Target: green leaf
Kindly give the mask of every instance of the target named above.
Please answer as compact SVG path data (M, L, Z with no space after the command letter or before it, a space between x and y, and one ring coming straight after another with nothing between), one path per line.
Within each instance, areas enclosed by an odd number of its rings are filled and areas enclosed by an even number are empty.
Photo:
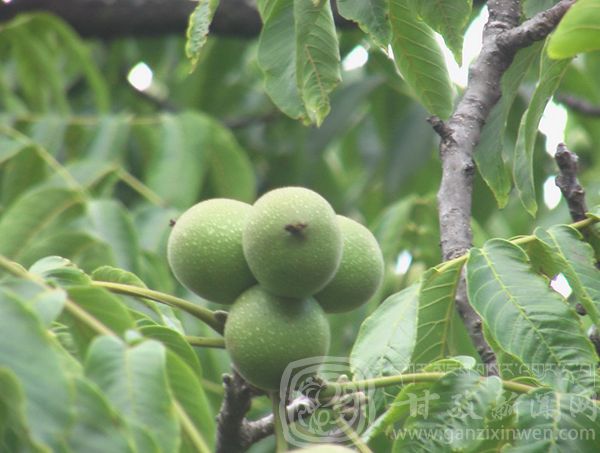
M463 37L471 15L472 4L472 0L435 0L431 1L419 1L417 9L419 15L429 26L443 37L447 47L451 50L458 65L462 64Z
M548 258L554 261L555 265L566 277L578 301L585 307L586 311L596 326L600 326L600 272L596 267L594 251L590 245L584 241L580 232L569 225L558 225L545 230L539 228L535 230L535 235L546 248Z
M223 127L215 125L211 144L210 163L210 184L215 196L234 199L250 203L254 201L256 197L256 183L253 165L245 152L240 146L231 132Z
M548 48L548 53L551 58L559 59L572 57L579 53L595 51L600 49L600 0L579 0L572 6L569 9L550 38Z
M90 346L85 362L85 372L87 377L95 382L115 408L128 420L148 430L164 452L175 452L179 446L179 426L170 394L168 390L166 350L159 342L148 340L133 346L129 347L117 338L104 336L96 339Z
M330 110L329 95L341 80L338 41L330 3L323 1L316 4L303 0L260 0L257 5L264 24L259 38L258 63L264 74L266 91L278 108L290 117L320 125ZM293 32L293 38L289 39L289 34Z
M102 240L111 245L118 266L136 273L139 269L139 256L140 252L138 240L133 222L128 211L123 206L118 200L93 200L88 203L87 209L92 228Z
M503 150L506 146L504 141L509 113L518 93L518 88L533 62L542 49L542 43L537 43L519 51L516 55L512 63L501 79L501 86L502 96L490 113L484 125L474 154L474 158L479 172L495 196L499 208L505 208L511 189L511 182L509 171L503 158Z
M519 432L519 436L515 436L513 445L501 451L513 453L528 452L594 452L600 450L600 440L596 435L598 431L598 409L593 400L579 395L557 393L549 389L537 389L527 394L519 397L513 407L516 414L515 429Z
M452 324L456 321L455 314L455 296L462 266L461 262L456 265L433 268L424 273L421 279L420 292L418 298L418 319L416 340L412 358L412 362L418 365L425 364L450 355L452 329Z
M5 171L2 179L1 194L1 199L3 204L8 207L23 194L27 191L40 184L47 176L47 166L35 146L26 145L21 151L12 157L5 165Z
M206 42L210 24L220 0L198 0L198 4L190 16L186 36L186 41L185 50L187 58L191 61L191 72L195 69L199 59L201 50Z
M200 379L202 376L202 371L198 357L192 348L179 332L169 328L155 325L156 326L146 326L139 328L140 332L146 337L154 339L159 341L166 347L181 358L185 364L191 368L197 375Z
M392 48L396 65L400 73L417 98L429 112L446 120L452 112L454 92L440 47L435 40L433 31L413 13L409 6L409 0L390 0L390 18L392 29Z
M555 5L559 0L524 0L522 10L526 17L529 18L540 12L548 9Z
M9 160L23 150L28 144L14 137L6 134L0 130L0 164L2 164Z
M59 286L84 285L91 283L91 279L80 269L68 259L57 256L48 256L37 261L29 268L29 272L38 275L42 278L50 281Z
M533 94L528 108L522 117L515 148L515 156L513 170L515 184L521 201L526 210L534 217L537 210L537 203L535 197L535 188L533 178L533 155L535 143L537 137L539 123L548 102L557 88L570 62L569 60L553 61L543 51L540 66L539 81Z
M409 196L394 204L386 208L378 217L374 222L370 229L376 237L381 248L386 262L393 262L396 258L399 252L403 242L403 234L410 219L413 208L418 199L414 196Z
M2 216L0 220L0 254L12 259L16 259L36 240L52 227L66 220L65 213L73 208L81 207L82 200L80 195L76 192L64 189L41 189L28 192L18 199Z
M160 147L151 159L147 169L146 184L165 201L180 209L187 209L197 201L204 178L208 155L205 150L209 146L214 120L197 113L188 112L178 115L166 115L162 117L162 131Z
M0 367L0 403L0 448L3 451L20 451L47 452L41 445L34 443L27 425L25 409L25 398L24 391L16 375L9 369ZM6 441L10 436L10 440Z
M122 269L110 266L101 266L92 272L92 280L117 283L135 286L143 288L147 287L143 281L138 276L131 272L126 271Z
M17 377L25 395L25 411L28 429L35 442L53 449L57 448L73 419L72 405L73 397L72 385L61 366L61 359L49 334L22 297L0 288L0 331L5 341L0 342L0 367L7 368Z
M337 5L339 13L345 18L353 21L357 23L363 32L367 33L376 44L378 46L385 49L391 40L391 30L388 18L388 4L387 0L338 0Z
M533 271L523 250L507 241L493 238L480 249L471 249L467 266L467 287L470 302L481 317L494 341L504 350L521 360L526 370L541 382L551 385L559 391L575 391L589 394L594 391L594 376L584 369L594 367L597 360L595 352L575 312L561 297L549 287L547 280Z
M410 413L402 427L402 432L406 435L398 437L394 444L393 453L408 451L466 451L470 449L477 451L476 447L481 440L474 436L468 436L469 430L479 431L485 429L485 417L495 406L500 400L502 393L502 381L496 377L483 378L476 372L459 368L443 377L429 388L421 399L415 394L409 394L408 400L400 403L409 405ZM443 436L410 436L426 430L439 433L451 433L449 437ZM419 403L427 405L427 410L418 411Z
M117 334L123 336L127 330L135 328L134 322L126 307L119 298L102 288L86 286L73 286L68 288L68 292L69 298L83 309L90 315ZM69 314L68 317L72 335L80 351L85 351L91 342L98 333L76 318L71 318Z
M75 425L71 428L67 442L70 449L74 452L99 453L111 452L118 453L134 453L135 451L132 437L123 419L108 402L96 386L84 379L76 379L77 394L76 403L77 416Z
M97 166L99 161L108 162L116 160L121 160L124 155L123 150L127 145L127 140L129 137L130 127L127 116L121 115L107 115L99 118L98 123L95 128L95 135L90 144L85 150L85 158L93 160Z
M356 378L365 377L375 377L402 373L408 367L415 343L417 330L417 314L419 285L415 284L387 298L362 324L350 355L350 361L351 369Z
M214 442L216 430L215 425L215 418L198 376L184 361L180 355L168 349L167 354L167 368L169 385L174 397L192 424L194 433L190 435L189 429L185 431L187 435L183 439L184 446L188 443L190 452L203 451L214 451Z
M16 278L9 278L2 281L3 287L7 294L22 301L28 309L35 313L45 327L49 328L62 312L67 298L66 292L62 289L49 287L33 281Z

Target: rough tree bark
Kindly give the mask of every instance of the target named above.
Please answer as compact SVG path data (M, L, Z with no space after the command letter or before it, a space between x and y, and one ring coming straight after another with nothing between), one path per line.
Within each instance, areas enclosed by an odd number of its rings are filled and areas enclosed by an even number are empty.
M489 18L484 30L481 53L470 68L468 85L463 96L449 120L445 123L436 117L430 118L430 122L441 138L440 153L442 164L442 179L438 194L438 204L443 260L451 259L466 253L472 244L472 234L470 225L474 167L473 154L480 137L481 130L490 112L501 96L500 82L518 50L546 37L556 26L574 0L562 0L553 7L520 24L520 0L490 0L488 4ZM463 277L458 288L456 298L457 308L483 361L491 374L497 369L495 355L483 336L481 319L468 302Z

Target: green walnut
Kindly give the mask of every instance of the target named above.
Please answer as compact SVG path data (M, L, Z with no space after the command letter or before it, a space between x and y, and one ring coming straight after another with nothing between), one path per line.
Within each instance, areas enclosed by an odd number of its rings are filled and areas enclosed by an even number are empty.
M314 299L292 300L269 293L257 285L244 292L230 309L225 326L224 336L226 348L237 371L251 384L261 389L270 391L279 389L282 376L285 369L290 362L308 358L315 358L310 365L317 365L320 359L328 353L330 338L329 324L322 309Z
M384 261L381 250L376 239L368 229L359 223L346 217L337 215L337 218L343 239L343 249L341 263L334 277L325 288L314 296L327 313L336 313L349 311L358 307L368 301L375 293L382 282L384 271Z
M183 213L175 223L168 240L168 262L175 276L181 284L205 299L222 304L231 304L245 290L256 283L244 257L242 245L242 230L252 210L252 205L229 199L212 199L198 203Z
M287 187L270 191L257 200L250 215L243 232L243 244L244 254L251 270L259 283L268 291L284 297L303 298L313 295L325 286L333 277L339 265L342 252L342 236L336 220L335 212L326 200L316 193L308 189L297 187Z

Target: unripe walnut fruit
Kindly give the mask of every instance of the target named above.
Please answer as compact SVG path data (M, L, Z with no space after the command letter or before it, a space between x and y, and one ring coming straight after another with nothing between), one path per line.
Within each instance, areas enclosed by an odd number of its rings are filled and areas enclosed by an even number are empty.
M346 217L338 215L337 219L343 236L343 251L340 265L333 279L328 283L326 287L314 296L327 313L338 313L352 310L367 302L375 293L382 282L384 270L384 262L381 250L373 234L365 227L359 223Z
M274 294L286 297L302 298L313 295L325 286L333 277L339 265L342 252L342 236L336 220L335 213L329 203L317 193L307 189L298 187L286 187L267 192L254 205L243 232L243 244L244 254L251 270L259 283L267 290Z
M229 199L211 199L196 204L181 215L173 227L168 242L168 261L175 276L185 287L204 298L217 303L230 304L245 290L256 282L245 260L242 245L242 230L252 209L249 204Z
M328 321L322 309L314 299L293 300L271 294L257 285L244 292L229 310L224 333L226 348L237 371L251 384L264 390L279 390L282 374L289 363L300 359L315 358L311 365L318 363L321 357L327 354L330 341L330 333Z

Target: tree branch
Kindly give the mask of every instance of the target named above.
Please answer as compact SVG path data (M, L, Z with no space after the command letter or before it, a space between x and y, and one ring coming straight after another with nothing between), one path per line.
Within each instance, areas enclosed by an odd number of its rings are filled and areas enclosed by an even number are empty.
M555 180L556 186L560 188L561 192L565 198L573 221L578 221L586 218L587 207L585 199L585 191L579 182L577 177L578 169L578 156L574 153L567 149L566 145L560 143L554 157L560 171Z
M23 12L42 11L53 13L68 22L82 36L107 39L123 36L157 35L171 33L182 33L186 30L189 16L197 4L191 0L16 0L7 4L0 2L0 22L6 21ZM254 0L221 0L210 28L210 33L245 38L257 36L261 29L261 20ZM355 27L352 23L335 13L334 17L339 27Z
M273 434L274 430L274 415L270 414L258 420L247 420L246 415L250 408L252 398L263 393L250 385L235 371L230 375L223 375L224 397L220 411L217 417L217 438L216 453L242 452L261 439ZM301 416L312 414L317 407L317 403L307 396L302 395L288 404L286 409L288 423L295 421Z
M554 99L558 102L579 113L588 116L600 116L600 106L593 104L586 100L575 97L570 95L559 94L554 96Z
M512 62L517 51L548 35L574 1L563 0L548 10L538 14L529 20L519 25L521 3L517 0L490 0L488 4L489 18L484 28L482 50L470 69L468 85L463 96L449 120L445 124L436 118L430 120L441 137L440 152L442 167L442 178L438 194L438 206L443 260L448 260L466 253L472 243L471 220L472 192L474 168L473 154L480 137L481 130L490 112L501 96L501 78ZM497 368L495 355L483 336L480 318L468 302L463 276L459 285L456 298L457 308L482 359L492 372Z

